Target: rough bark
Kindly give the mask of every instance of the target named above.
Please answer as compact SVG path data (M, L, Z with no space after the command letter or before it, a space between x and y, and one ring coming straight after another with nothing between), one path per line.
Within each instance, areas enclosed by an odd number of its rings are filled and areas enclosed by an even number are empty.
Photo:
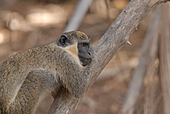
M95 53L94 58L91 64L87 70L84 74L87 78L88 82L85 89L88 90L90 86L94 83L95 80L103 69L111 59L117 50L118 50L128 42L129 35L136 29L138 25L151 9L155 6L163 2L165 2L168 0L132 0L122 12L115 21L106 32L104 35L95 47L94 52ZM50 110L52 114L73 114L79 101L80 101L82 97L78 98L76 98L70 95L67 95L66 92L62 91L61 92L60 96L55 100L59 102L55 102Z

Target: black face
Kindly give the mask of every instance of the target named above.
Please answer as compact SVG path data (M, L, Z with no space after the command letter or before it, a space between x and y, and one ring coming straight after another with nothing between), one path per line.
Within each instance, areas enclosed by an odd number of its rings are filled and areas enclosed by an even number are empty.
M61 35L57 43L58 46L65 47L73 44L74 43L73 39L68 38L66 35Z
M83 41L79 42L77 47L78 49L78 56L83 66L85 66L91 63L92 57L90 50L90 43L87 41Z

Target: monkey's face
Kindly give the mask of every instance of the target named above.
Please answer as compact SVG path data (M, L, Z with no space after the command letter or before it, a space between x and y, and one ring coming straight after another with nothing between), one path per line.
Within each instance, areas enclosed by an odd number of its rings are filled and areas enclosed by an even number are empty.
M82 41L79 41L77 46L78 52L78 56L82 65L85 66L91 63L92 58L92 54L90 49L91 45L90 45L89 41L85 40L80 40Z

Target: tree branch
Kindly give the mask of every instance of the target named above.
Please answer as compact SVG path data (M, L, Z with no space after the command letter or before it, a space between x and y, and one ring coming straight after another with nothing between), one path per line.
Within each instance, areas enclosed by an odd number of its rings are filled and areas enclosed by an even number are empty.
M94 82L103 69L111 59L117 50L118 50L128 42L130 34L136 29L138 25L151 9L155 6L163 2L165 2L168 0L132 0L126 7L118 17L116 20L110 27L95 47L94 50L94 58L91 64L87 70L88 71L84 72L84 76L82 77L88 77L85 79L89 81L88 82L85 89L87 91L89 88ZM74 111L77 105L81 98L76 98L70 95L64 96L67 93L62 92L59 97L56 98L55 101L61 101L59 102L54 102L53 106L54 107L50 109L52 113L53 114L70 114L74 113Z
M126 44L129 39L130 34L136 29L138 25L147 14L152 8L160 3L164 2L163 1L157 0L132 0L121 13L115 21L106 32L96 46L95 51L95 57L93 62L89 70L89 74L93 75L92 76L92 80L95 80L100 73L107 64L111 59L117 50L118 50L123 46Z

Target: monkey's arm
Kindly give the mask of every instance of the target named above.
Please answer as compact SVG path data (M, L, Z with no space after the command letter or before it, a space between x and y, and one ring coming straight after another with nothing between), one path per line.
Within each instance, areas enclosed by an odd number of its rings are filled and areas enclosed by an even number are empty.
M61 62L60 60L60 65L61 65L57 70L57 71L59 78L61 81L63 85L73 96L77 97L81 97L82 94L86 91L87 91L87 87L88 79L87 77L84 77L84 72L85 74L86 70L89 66L90 65L83 66L71 56L66 52L62 52L61 54L60 52L59 58L62 58Z

